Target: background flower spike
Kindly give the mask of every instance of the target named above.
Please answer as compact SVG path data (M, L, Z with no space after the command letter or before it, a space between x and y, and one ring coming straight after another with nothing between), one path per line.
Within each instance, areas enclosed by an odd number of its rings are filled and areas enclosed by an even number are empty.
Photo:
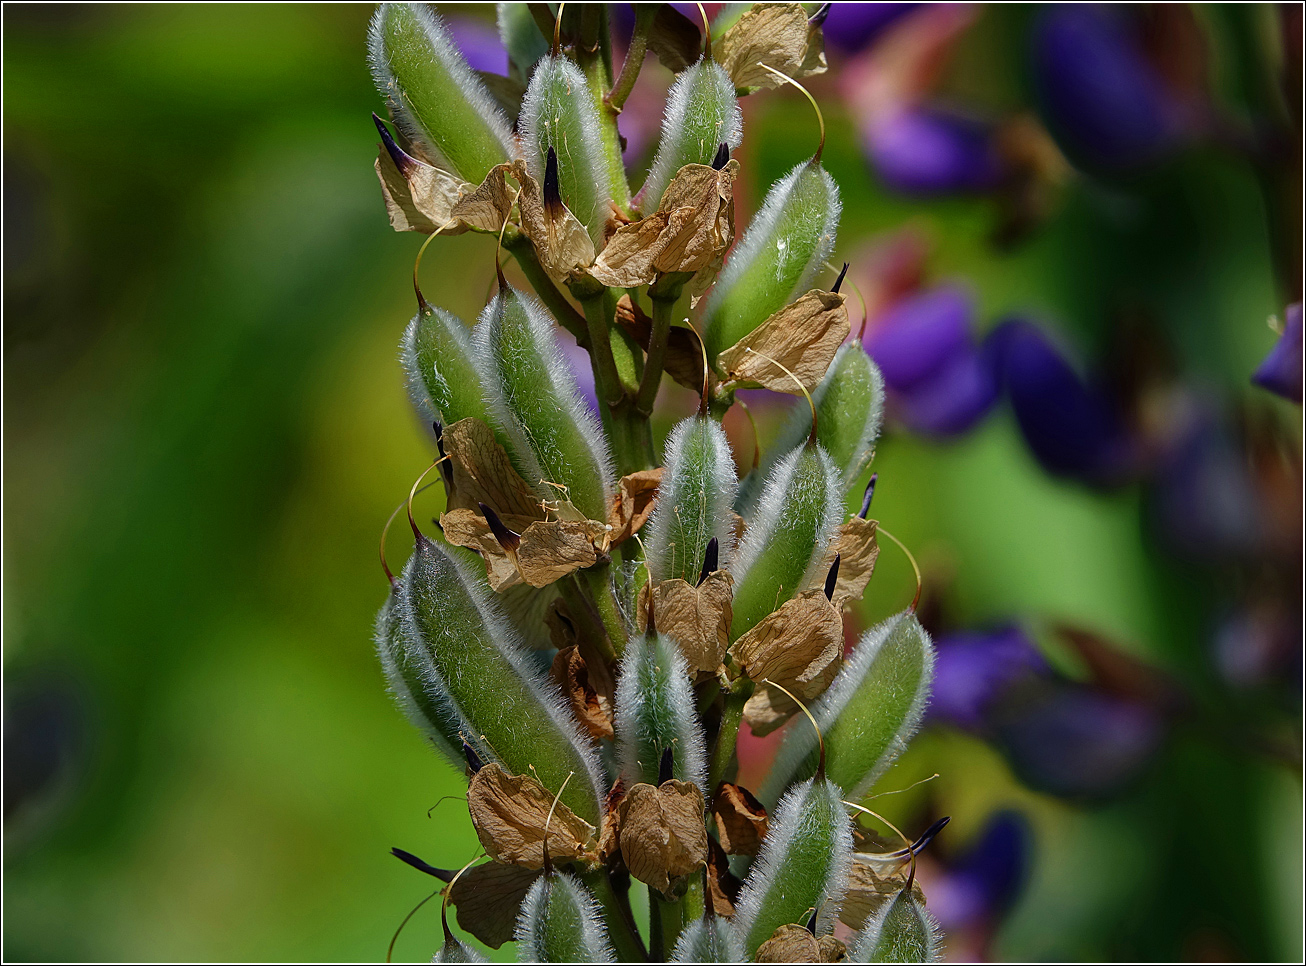
M609 942L605 925L595 898L579 880L569 874L560 873L542 876L531 886L522 905L514 938L518 945L518 955L522 962L555 963L577 963L614 962L616 955Z
M474 184L480 184L494 165L510 160L516 150L510 124L482 82L466 62L440 18L423 3L385 3L374 14L369 35L369 59L375 84L388 103L394 122L405 138L434 164Z

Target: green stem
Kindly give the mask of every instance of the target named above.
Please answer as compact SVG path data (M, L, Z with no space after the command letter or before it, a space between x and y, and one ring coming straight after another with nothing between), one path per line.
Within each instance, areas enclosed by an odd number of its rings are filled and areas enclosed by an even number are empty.
M581 300L588 336L590 353L600 400L606 407L615 408L622 400L624 393L613 355L608 319L604 310L604 301L602 289L594 294L573 291Z
M625 622L617 605L612 584L610 563L604 562L578 572L580 580L595 608L614 652L614 656L619 657L624 651L628 639Z
M684 924L684 910L681 900L666 901L659 892L650 885L649 891L650 925L650 953L656 960L665 962L674 949Z
M609 936L620 961L624 962L643 963L649 961L649 955L638 933L628 901L612 885L608 871L602 869L582 877L604 910L604 918L608 926Z
M589 343L586 321L576 310L557 287L541 266L529 241L524 235L518 235L509 248L536 294L562 326L575 337L582 347L587 347Z
M719 783L731 777L735 766L735 753L739 728L742 724L744 705L753 691L752 682L745 678L740 678L735 684L734 689L727 694L720 727L713 751L709 772L708 789L715 790Z
M704 880L702 875L694 874L690 878L686 892L682 900L684 923L692 922L702 918L706 910L706 900L704 892Z
M634 87L647 53L648 35L658 11L658 4L636 4L634 8L636 13L636 21L622 68L615 84L604 100L607 107L614 117L621 113L624 104Z
M582 8L581 41L576 52L578 64L585 74L600 122L600 133L605 155L611 199L627 216L630 211L630 191L622 155L621 140L614 113L608 109L605 96L612 85L610 39L605 5L585 4Z
M644 372L634 403L635 410L646 418L652 413L661 381L675 304L679 293L678 289L670 299L653 299L652 324Z
M556 582L556 586L573 619L579 626L579 637L594 644L606 660L613 661L616 655L597 607L586 592L577 577L573 575Z

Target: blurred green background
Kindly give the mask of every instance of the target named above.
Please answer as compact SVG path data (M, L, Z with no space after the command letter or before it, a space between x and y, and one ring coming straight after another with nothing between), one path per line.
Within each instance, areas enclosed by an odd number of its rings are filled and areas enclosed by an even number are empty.
M420 237L390 231L373 174L375 97L363 58L368 6L4 6L4 660L6 711L24 701L40 724L34 767L12 776L6 735L3 953L6 959L380 959L398 922L431 887L386 854L392 844L456 868L478 851L455 772L435 757L390 702L370 645L371 619L386 590L375 549L383 520L429 460L430 447L404 395L395 344L412 310L411 265ZM1021 788L997 754L975 739L929 731L885 784L897 787L939 771L927 794L955 820L947 834L963 842L995 806L1015 805L1031 816L1037 841L1031 879L993 950L1006 959L1301 957L1301 772L1219 742L1180 734L1128 795L1101 807L1074 807ZM1162 307L1187 371L1296 431L1300 410L1253 392L1246 379L1275 339L1262 322L1277 306L1262 203L1251 174L1224 156L1196 153L1152 189L1144 214L1115 220L1092 188L1070 188L1050 224L1016 250L998 255L989 243L994 213L976 201L907 202L878 189L833 98L826 162L846 196L840 248L910 220L933 240L932 274L971 279L987 319L1020 308L1057 320L1084 346L1105 338L1100 319L1122 290ZM1144 535L1142 498L1134 488L1102 494L1049 479L1027 453L1008 414L1000 413L974 434L946 447L891 433L878 452L877 515L935 571L951 574L949 605L961 625L1020 616L1077 621L1201 688L1204 579L1157 554ZM809 109L794 95L748 104L742 209L753 210L764 186L808 153ZM492 239L436 239L424 262L426 296L470 320L493 280ZM1002 102L1009 21L990 10L959 68L989 99ZM867 617L898 610L911 595L910 569L887 547L867 605ZM433 903L399 937L395 958L428 960L439 940ZM882 805L890 816L912 809L910 794Z

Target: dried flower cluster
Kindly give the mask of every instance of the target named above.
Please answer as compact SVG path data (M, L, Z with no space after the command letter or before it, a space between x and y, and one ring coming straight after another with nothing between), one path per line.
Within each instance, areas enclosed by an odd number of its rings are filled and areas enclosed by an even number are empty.
M523 959L538 961L926 961L937 955L938 935L913 877L914 855L932 834L895 851L855 824L850 806L889 766L915 729L931 686L932 645L909 609L872 628L845 655L844 614L864 593L878 557L877 522L867 519L874 477L855 516L845 510L869 466L881 421L884 381L851 331L840 283L816 287L836 244L839 192L817 153L775 184L737 244L733 192L743 128L737 97L825 70L820 10L780 3L728 6L707 36L668 4L637 5L624 65L616 72L605 6L499 4L500 31L511 58L509 76L478 75L467 65L437 16L419 4L383 4L372 23L371 65L395 129L376 119L382 142L376 168L393 228L430 234L475 231L497 234L535 291L514 289L500 269L498 290L473 328L423 298L401 344L414 404L433 426L446 502L435 539L412 527L416 545L377 620L378 652L397 700L440 751L469 773L468 809L487 860L453 874L395 854L450 883L444 894L462 928L493 949L514 938ZM630 193L617 120L648 52L675 72L658 151L643 189ZM767 461L740 482L721 421L742 387L806 395ZM735 739L742 722L760 736L786 725L803 706L814 720L790 726L767 781L751 791L736 783ZM664 374L701 394L700 410L655 442L648 422ZM592 357L599 419L583 401L555 340L560 323ZM643 935L630 913L632 879L649 888L650 924ZM479 959L447 928L437 962Z

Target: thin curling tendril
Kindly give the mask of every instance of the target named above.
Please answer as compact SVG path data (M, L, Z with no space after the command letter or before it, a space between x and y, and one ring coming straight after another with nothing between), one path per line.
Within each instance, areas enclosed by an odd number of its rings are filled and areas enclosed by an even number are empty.
M815 731L818 740L819 752L818 766L815 775L817 779L824 777L826 756L823 735L814 717L804 702L783 686L767 678L763 678L762 682L780 690L796 703L808 719Z
M398 513L405 508L406 501L397 505L388 518L383 528L380 540L380 546L379 553L382 567L392 587L396 580L388 565L385 553L385 548L388 531ZM418 495L439 482L434 481L417 490Z
M796 383L807 401L811 410L812 420L812 426L807 445L814 445L817 438L818 420L817 411L810 393L800 379L790 370L776 359L751 347L746 347L745 351L755 354L778 367Z
M425 300L419 284L419 271L423 256L428 246L435 237L457 222L456 217L451 219L431 233L421 245L416 256L413 269L413 285L420 311L424 313L429 311L429 305Z
M819 138L818 147L811 161L812 164L819 164L822 156L826 137L825 125L822 112L816 100L806 87L793 78L781 71L759 61L758 65L772 74L782 79L802 92L814 109L819 125Z
M431 463L422 473L413 484L406 502L408 521L416 539L420 540L424 536L416 524L413 516L412 505L413 500L423 479L435 468L449 457L443 456Z
M917 584L917 588L909 609L913 614L916 610L922 593L923 582L920 569L914 556L905 544L884 528L877 525L877 530L896 544L907 557L915 573Z

